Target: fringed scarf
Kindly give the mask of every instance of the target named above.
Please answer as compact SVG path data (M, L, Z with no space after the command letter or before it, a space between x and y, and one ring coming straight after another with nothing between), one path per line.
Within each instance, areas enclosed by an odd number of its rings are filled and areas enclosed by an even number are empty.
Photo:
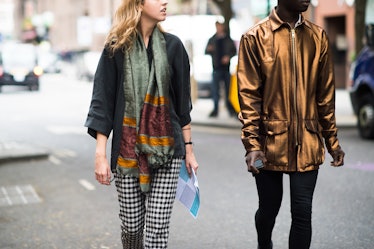
M151 67L150 68L147 55L147 50L141 37L139 34L131 50L125 52L124 63L124 82L125 108L124 114L122 136L120 148L120 155L117 162L117 172L122 174L135 176L139 178L140 187L143 192L148 192L150 188L151 177L152 171L162 167L166 167L170 166L174 150L174 141L169 110L169 83L170 79L166 49L166 43L163 35L156 26L153 32L149 45L152 46L153 56Z

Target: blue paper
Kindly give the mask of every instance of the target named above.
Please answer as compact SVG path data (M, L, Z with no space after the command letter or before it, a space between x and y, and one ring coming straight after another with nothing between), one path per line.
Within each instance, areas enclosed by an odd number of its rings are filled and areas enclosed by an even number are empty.
M191 178L189 175L186 166L185 162L183 159L178 182L176 197L189 211L194 218L197 218L198 213L200 205L200 200L198 182L197 177L194 171L192 170Z

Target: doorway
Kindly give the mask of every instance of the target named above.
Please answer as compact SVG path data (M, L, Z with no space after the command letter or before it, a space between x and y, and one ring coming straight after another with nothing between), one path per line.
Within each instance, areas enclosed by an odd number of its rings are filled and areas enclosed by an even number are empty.
M347 62L348 44L346 34L346 16L337 16L335 17L329 17L325 18L325 23L326 31L329 37L331 51L333 56L333 60L335 73L335 80L336 88L345 88L347 80Z

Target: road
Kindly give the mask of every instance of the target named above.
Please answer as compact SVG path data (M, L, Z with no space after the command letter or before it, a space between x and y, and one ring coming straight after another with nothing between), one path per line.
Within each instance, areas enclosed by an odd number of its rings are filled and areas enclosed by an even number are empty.
M9 87L4 89L0 96L0 141L13 141L47 149L50 153L49 158L0 163L0 249L41 248L39 249L62 248L66 249L89 248L110 249L121 248L116 190L114 186L104 187L95 182L93 172L94 140L88 136L83 126L90 100L92 84L57 75L47 75L43 78L40 92L29 92L21 88ZM246 172L244 161L244 151L239 138L239 130L201 126L193 126L194 149L200 165L198 175L201 194L201 205L197 219L193 218L179 202L175 203L170 232L169 248L182 249L233 249L256 248L256 236L253 218L257 204L257 196L253 177ZM345 167L335 168L328 166L331 157L326 155L326 162L321 168L315 194L313 212L313 236L311 249L365 249L374 248L374 240L372 235L374 227L374 163L373 142L360 139L355 128L342 128L339 134L342 146L346 153ZM274 248L286 249L290 222L288 180L285 175L284 188L284 199L273 234Z

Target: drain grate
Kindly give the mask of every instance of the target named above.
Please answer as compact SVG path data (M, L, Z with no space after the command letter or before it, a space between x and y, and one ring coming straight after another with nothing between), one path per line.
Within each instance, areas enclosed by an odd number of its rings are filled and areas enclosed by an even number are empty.
M4 206L23 205L42 202L40 197L39 197L34 189L31 185L16 185L14 186L0 187L0 207Z

